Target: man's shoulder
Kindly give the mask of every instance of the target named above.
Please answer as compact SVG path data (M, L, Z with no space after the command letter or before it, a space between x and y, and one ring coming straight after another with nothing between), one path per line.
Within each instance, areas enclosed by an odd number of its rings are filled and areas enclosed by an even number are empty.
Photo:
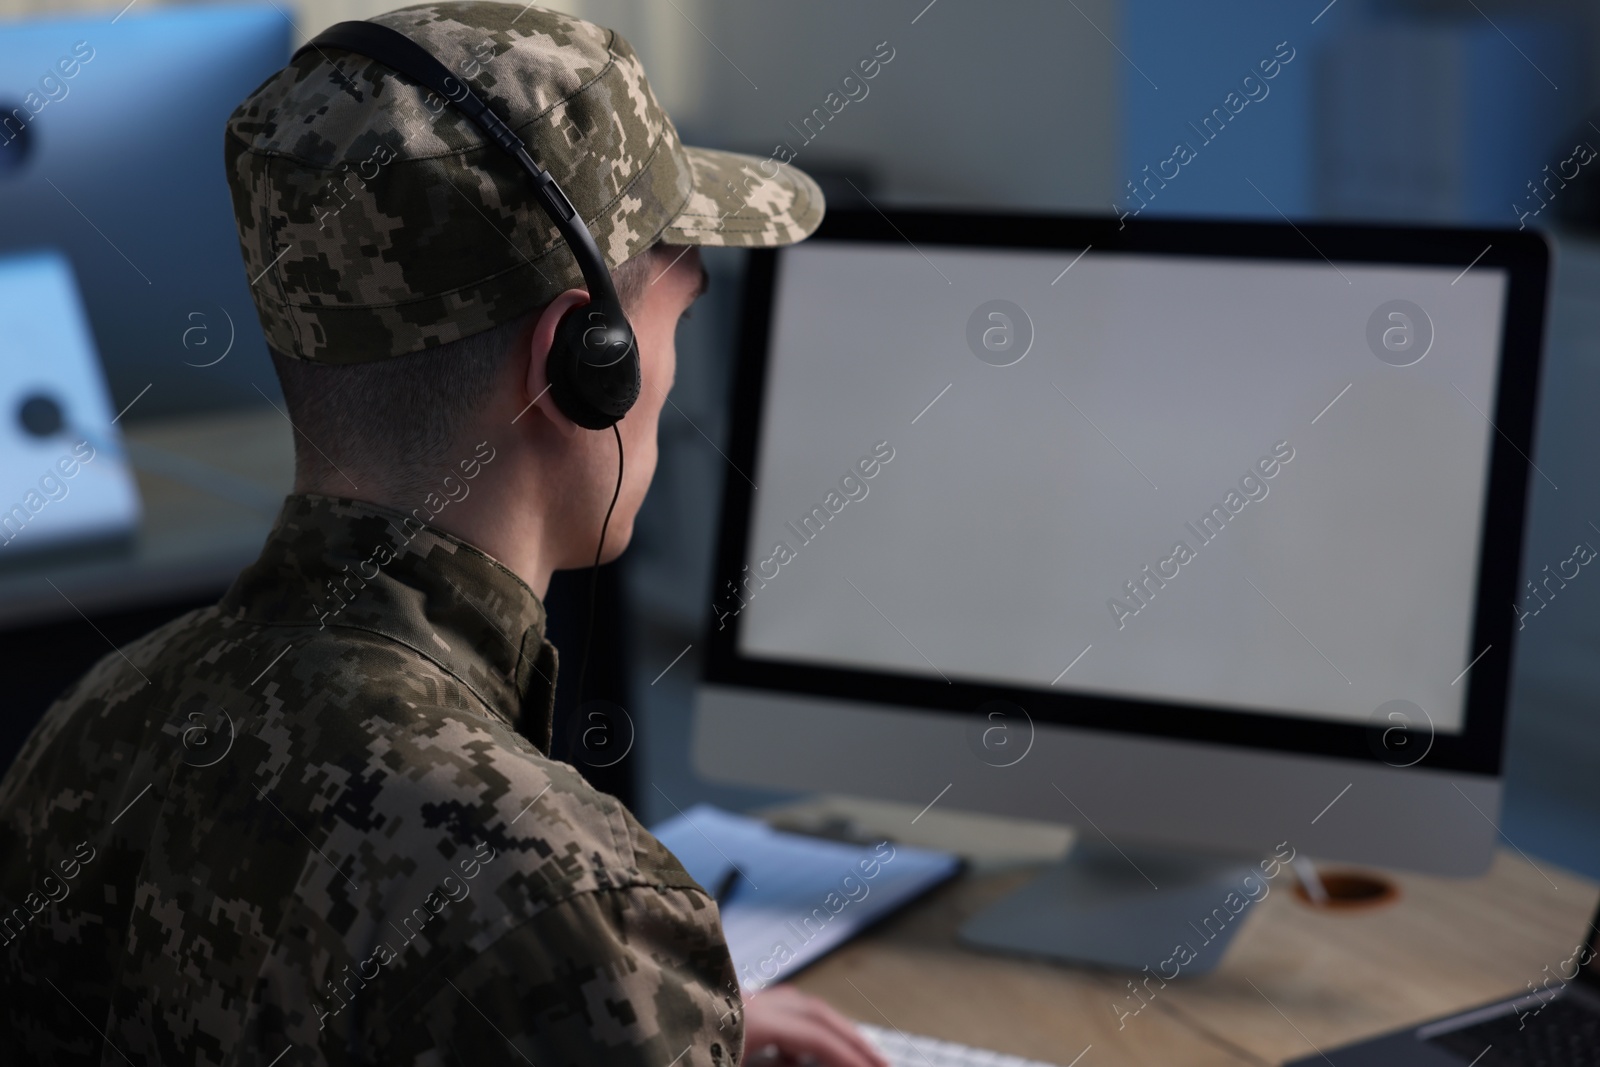
M17 817L57 806L60 798L39 793L45 783L72 784L96 794L82 817L92 822L116 814L128 782L127 752L135 751L167 780L162 832L247 864L250 847L219 815L247 810L263 816L259 831L284 835L285 859L310 837L333 864L332 879L374 888L387 909L433 886L471 855L493 855L494 882L516 881L514 912L528 914L576 892L626 885L695 886L676 861L615 798L591 786L574 767L548 757L465 678L456 676L418 650L377 632L348 627L261 625L214 607L190 613L107 655L55 703L0 788L0 808Z
M368 851L376 865L388 864L390 858L445 854L452 844L487 849L504 870L516 869L536 896L552 900L581 891L645 884L694 885L671 854L645 830L618 799L592 786L573 765L550 758L507 724L460 708L402 704L376 710L360 723L349 723L360 735L328 736L326 748L305 751L307 762L352 769L351 780L369 781L374 825L394 823L397 829ZM363 749L365 766L357 771L350 756Z
M16 766L24 768L64 745L73 749L74 760L94 762L94 749L110 744L114 763L125 765L124 744L166 740L193 767L213 753L198 750L234 733L241 722L277 706L371 708L442 707L494 717L492 707L463 682L418 651L379 633L354 628L262 623L215 605L189 612L104 655L55 699L20 752Z
M328 806L335 849L346 831L362 838L351 859L376 885L396 870L426 867L434 858L482 845L493 851L499 869L537 872L536 886L543 897L635 881L682 881L681 868L616 798L595 788L572 765L553 759L517 730L517 711L488 698L478 677L458 675L416 648L379 631L342 626L269 628L247 667L242 659L226 670L228 687L246 686L244 710L236 725L253 785L315 811Z
M296 719L301 735L292 752L251 744L250 762L281 773L252 776L262 795L300 822L302 812L322 831L306 861L306 904L317 916L300 929L315 942L304 946L314 957L326 927L356 959L367 959L382 944L400 956L434 961L437 951L482 951L509 932L579 898L630 890L703 892L682 866L616 798L593 787L572 765L551 759L506 723L463 709L399 701L326 722ZM264 818L259 829L291 846L298 829L282 818ZM315 904L349 897L365 902L353 910ZM294 932L280 951L297 956Z
M286 650L262 685L263 707L239 723L253 785L306 811L328 813L325 851L337 865L345 854L355 883L373 887L386 905L408 909L423 888L450 896L444 876L474 855L495 872L496 896L510 904L503 918L513 923L576 893L638 885L696 888L696 883L618 799L592 786L574 766L552 758L518 730L515 712L483 699L472 677L458 677L420 652L380 633L331 627L301 631L298 641L279 635Z

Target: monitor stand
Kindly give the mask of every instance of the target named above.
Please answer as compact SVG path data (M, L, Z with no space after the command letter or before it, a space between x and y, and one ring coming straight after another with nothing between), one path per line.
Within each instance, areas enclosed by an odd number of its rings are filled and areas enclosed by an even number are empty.
M1104 842L1079 840L1063 860L1046 869L1040 876L976 914L961 927L959 937L975 946L1138 972L1148 967L1151 974L1170 978L1204 973L1216 967L1231 939L1252 911L1252 903L1271 891L1261 869L1238 859L1138 848L1121 849Z

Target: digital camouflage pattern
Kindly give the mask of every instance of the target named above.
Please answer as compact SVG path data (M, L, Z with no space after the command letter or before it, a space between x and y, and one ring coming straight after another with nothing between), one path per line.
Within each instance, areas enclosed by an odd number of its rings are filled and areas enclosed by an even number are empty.
M190 613L101 660L50 708L0 785L0 1025L4 1062L271 1065L343 1064L734 1065L742 1053L741 1003L713 901L616 800L589 787L571 766L547 759L556 665L540 601L519 578L479 550L400 511L338 497L290 495L261 554L216 606Z
M450 103L373 60L338 49L312 49L263 83L235 110L227 125L225 156L246 271L269 345L286 356L322 362L362 362L406 354L506 323L584 282L570 251L534 199L528 175ZM423 3L374 18L427 47L508 123L576 206L612 268L655 243L770 247L798 241L815 230L825 212L821 192L809 176L778 160L684 146L653 93L632 47L616 32L559 12L513 3Z

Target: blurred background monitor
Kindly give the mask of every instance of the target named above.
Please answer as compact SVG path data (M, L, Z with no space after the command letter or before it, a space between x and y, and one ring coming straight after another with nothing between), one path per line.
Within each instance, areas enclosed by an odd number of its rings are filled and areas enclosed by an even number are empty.
M54 247L68 257L79 284L118 411L151 385L129 417L136 418L262 403L252 381L275 398L278 394L241 259L224 169L223 133L227 117L241 100L287 60L293 28L284 14L270 4L139 9L65 17L34 17L0 22L0 251Z
M0 256L0 419L0 568L42 559L43 554L97 542L126 542L134 536L140 516L139 496L116 429L110 398L69 261L58 252L50 251Z

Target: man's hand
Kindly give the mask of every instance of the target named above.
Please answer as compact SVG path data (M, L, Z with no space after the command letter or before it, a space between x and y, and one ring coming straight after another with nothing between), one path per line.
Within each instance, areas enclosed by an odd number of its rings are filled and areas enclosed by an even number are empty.
M747 998L744 1009L746 1063L754 1067L764 1064L792 1064L813 1062L823 1067L889 1067L888 1062L871 1046L850 1021L820 1000L787 986L775 986L761 991Z

